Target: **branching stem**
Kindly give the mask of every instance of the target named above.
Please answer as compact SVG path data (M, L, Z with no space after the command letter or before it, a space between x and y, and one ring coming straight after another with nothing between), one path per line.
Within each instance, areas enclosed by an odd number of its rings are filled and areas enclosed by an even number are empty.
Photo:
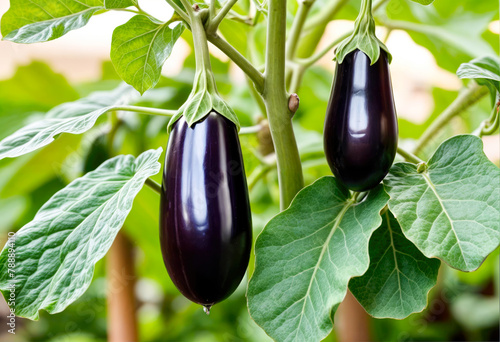
M488 94L488 88L480 86L476 82L471 82L471 84L463 91L456 98L431 124L422 135L414 148L413 153L418 155L422 150L436 135L441 129L447 125L449 121L477 102L486 95Z

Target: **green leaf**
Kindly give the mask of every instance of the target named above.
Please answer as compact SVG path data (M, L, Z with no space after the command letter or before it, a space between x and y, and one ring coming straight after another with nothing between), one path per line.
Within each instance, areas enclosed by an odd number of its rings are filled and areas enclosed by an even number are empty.
M435 1L433 0L410 0L413 1L422 5L429 5Z
M104 5L106 9L116 9L125 8L138 5L137 0L104 0Z
M349 191L345 188L333 177L324 177L299 192L288 209L276 216L268 223L256 241L256 268L248 288L248 304L251 316L276 341L318 341L327 336L333 326L332 318L338 306L345 296L349 280L353 277L362 275L369 267L368 244L371 234L381 223L380 212L388 202L388 196L380 185L371 191L363 202L357 204L351 197Z
M151 21L148 17L141 15L137 15L132 18L126 23L116 28L113 34L111 52L111 59L118 73L123 80L134 87L142 94L147 90L155 86L158 82L160 78L163 65L172 52L173 46L184 30L184 25L180 23L176 25L173 29L168 26L169 23L156 23Z
M487 0L472 2L465 0L444 0L436 1L427 7L408 1L392 0L386 7L388 16L396 20L383 23L393 28L406 30L415 42L427 48L434 56L438 65L454 73L461 63L467 62L474 58L489 55L497 55L495 49L484 39L483 35L496 12L494 8L494 1Z
M72 182L66 187L55 194L38 212L33 220L16 233L14 238L7 243L0 255L0 289L6 300L9 298L11 285L15 287L15 315L37 320L39 316L38 311L43 309L51 313L61 312L84 293L90 284L96 262L102 258L109 248L131 209L134 198L141 189L146 178L159 172L160 168L158 161L162 148L145 152L136 159L129 155L121 155L106 161L99 168ZM13 242L15 249L15 267L9 266L8 260L9 248Z
M400 224L405 236L411 241L429 258L438 257L452 267L464 271L472 271L478 268L484 260L500 244L500 199L500 170L484 155L481 138L471 135L460 135L447 140L439 147L428 163L427 171L421 173L417 172L417 165L406 163L396 163L384 181L384 185L390 196L389 206Z
M60 37L72 30L80 28L86 25L92 15L97 12L104 9L103 0L60 0L56 1L36 0L11 0L9 9L2 18L1 27L1 31L4 40L8 40L18 43L32 43L49 41Z
M55 136L61 133L65 133L80 134L90 129L95 123L100 116L110 110L115 106L126 103L131 100L134 95L135 91L128 86L122 85L111 91L106 91L96 92L85 98L72 102L62 104L49 111L43 119L32 123L22 128L6 138L0 141L0 160L7 157L15 157L29 153L52 142Z
M479 84L488 86L490 90L493 101L497 98L497 93L500 93L500 65L498 57L491 57L487 56L485 57L477 58L468 63L463 63L456 72L460 79L475 79Z
M349 289L369 314L377 318L393 318L402 319L413 313L422 311L427 305L427 295L431 288L436 284L440 261L436 259L428 259L409 241L405 238L397 221L389 210L383 216L383 222L381 227L377 229L370 240L370 266L368 270L363 276L352 279L349 284Z

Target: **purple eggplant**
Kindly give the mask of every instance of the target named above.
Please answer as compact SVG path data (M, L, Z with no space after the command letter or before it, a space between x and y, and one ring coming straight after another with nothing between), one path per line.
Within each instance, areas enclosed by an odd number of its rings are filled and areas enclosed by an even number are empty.
M245 273L249 260L252 242L252 230L250 206L242 155L236 127L231 121L215 112L211 113L190 128L182 116L175 124L171 132L167 149L163 177L160 220L160 239L164 262L171 279L182 294L193 302L200 304L209 309L212 305L225 299L237 288Z
M348 188L354 191L366 191L376 186L387 174L395 158L398 136L398 128L391 83L387 53L381 49L378 61L372 65L367 55L358 49L346 55L341 64L337 64L332 91L327 110L324 131L324 144L325 154L329 165L336 178Z

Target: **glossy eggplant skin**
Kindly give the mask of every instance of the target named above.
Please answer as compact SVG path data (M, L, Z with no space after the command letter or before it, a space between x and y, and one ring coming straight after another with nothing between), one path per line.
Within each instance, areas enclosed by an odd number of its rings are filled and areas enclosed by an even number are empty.
M237 288L245 273L249 260L252 242L252 230L250 206L242 155L236 126L229 120L215 112L211 112L207 117L190 128L183 117L178 120L171 131L166 156L162 188L160 214L160 239L164 262L171 279L182 294L193 302L206 306L210 306L225 299Z
M329 165L336 178L348 188L354 191L366 191L376 186L387 174L394 160L397 148L398 132L397 120L393 97L387 54L382 49L379 60L370 67L370 60L361 50L356 50L346 56L342 64L337 64L334 81L326 115L324 131L324 144L325 154Z

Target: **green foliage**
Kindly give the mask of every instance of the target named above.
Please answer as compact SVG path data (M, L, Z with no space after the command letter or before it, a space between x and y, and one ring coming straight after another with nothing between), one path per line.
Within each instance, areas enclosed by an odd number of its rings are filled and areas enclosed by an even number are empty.
M104 9L103 0L72 0L44 1L41 3L29 0L11 0L11 7L2 18L1 25L1 32L5 40L9 40L18 43L29 43L44 42L59 38L72 30L80 28L87 24L92 15L99 11Z
M485 85L489 88L493 103L500 95L500 65L498 57L483 57L472 60L468 63L462 64L457 71L458 76L463 79L473 79L481 85Z
M495 8L498 4L493 0L486 0L479 3L465 0L441 0L425 7L408 1L396 0L391 0L386 7L386 14L391 20L386 23L389 27L406 30L415 42L423 46L433 54L438 65L454 73L461 64L467 62L471 59L488 55L496 55L495 49L482 36L487 29L488 25L497 12Z
M34 62L28 65L19 66L11 79L0 81L0 138L3 138L22 126L25 119L37 112L45 112L58 105L64 102L69 102L78 99L79 95L67 81L63 76L52 71L48 65L40 62Z
M397 219L406 237L411 241L428 257L438 257L452 267L465 271L473 271L480 266L488 254L498 247L500 240L500 223L498 219L500 203L500 184L498 180L500 176L500 170L487 158L482 150L482 142L479 138L469 135L460 135L445 141L438 149L427 164L427 170L421 172L418 165L407 163L396 163L384 181L384 185L390 196L389 207Z
M56 107L47 113L45 117L24 127L8 137L0 141L0 160L7 157L17 157L33 151L52 142L55 136L61 133L65 133L80 134L90 129L95 123L100 116L110 110L115 106L128 102L134 94L130 87L123 85L112 91L102 92L96 92L87 97L74 102L66 103Z
M377 318L393 318L402 319L415 312L423 311L427 304L427 294L436 283L440 262L436 259L428 259L409 241L404 236L398 222L389 210L382 215L383 220L381 227L377 229L370 240L370 267L361 277L353 278L349 284L349 289L369 314Z
M150 188L142 188L145 178L158 172L159 151L149 151L137 159L122 154L136 154L166 145L168 117L147 117L128 112L117 114L121 124L114 139L116 157L89 174L68 184L82 168L86 141L96 133L107 109L126 104L177 110L193 124L214 109L245 126L255 125L266 114L257 104L256 95L230 75L230 62L211 56L211 66L219 94L203 81L192 54L184 62L183 70L174 77L161 77L161 69L180 35L193 48L191 34L182 26L158 21L136 8L139 14L114 31L111 56L115 69L108 61L101 80L73 86L41 62L19 68L12 79L0 82L0 139L18 131L0 142L0 225L0 232L21 230L16 234L18 283L16 313L34 319L40 310L65 313L54 316L41 312L42 324L29 322L19 331L21 339L33 341L106 340L105 271L102 259L120 226L135 244L141 341L263 341L270 339L306 341L323 339L332 328L334 314L348 287L369 314L377 318L390 317L402 320L369 319L374 340L494 340L498 324L499 171L484 155L479 138L461 135L442 143L426 166L398 162L384 182L360 202L339 184L330 174L323 152L321 135L332 76L321 65L307 69L300 87L301 105L293 119L306 185L287 210L279 214L278 173L272 155L264 158L259 152L264 140L254 135L240 136L246 173L253 182L250 193L255 237L265 227L256 244L257 264L248 291L249 312L263 330L252 321L245 306L245 280L230 298L214 307L208 320L198 306L184 299L167 276L162 260L157 231L159 198ZM489 87L494 95L499 89L498 36L486 28L498 17L496 1L444 0L391 0L374 14L377 24L406 31L414 40L432 54L440 67ZM1 30L5 40L28 43L52 40L86 24L93 14L137 5L136 0L35 1L11 0L11 9L2 17ZM266 1L239 0L219 29L221 35L260 70L265 61L268 6ZM330 19L355 20L361 1L316 1L306 22L296 55L306 59L314 53ZM442 138L475 130L492 109L486 99L443 127L419 156L431 155ZM411 146L455 98L458 91L433 88L434 110L422 125L400 119L401 147ZM365 30L360 43L372 54L379 53L379 42ZM0 286L6 297L8 283L4 250L0 257ZM290 29L299 4L288 0L287 24ZM443 265L437 278L440 260L459 269L471 272L487 259L476 273L463 273ZM139 98L131 87L115 88L121 78L144 94ZM259 17L251 18L250 3L255 3ZM105 91L77 101L78 97L98 90ZM249 264L249 275L254 271L254 259ZM94 197L85 198L85 190L93 192ZM327 11L339 3L336 13ZM183 9L180 0L171 0ZM291 63L290 74L298 66ZM149 159L141 167L140 158ZM364 25L373 29L371 20Z
M169 22L165 23L156 23L152 21L147 17L143 15L137 15L132 18L126 23L116 28L113 34L111 52L111 59L118 73L123 80L134 87L142 94L147 90L155 86L158 82L160 78L163 65L172 52L173 46L184 30L184 25L179 23L173 28L169 28Z
M248 304L250 313L254 320L275 340L284 341L322 340L332 329L332 318L336 309L345 296L349 280L366 272L369 265L368 244L371 234L381 223L380 212L387 203L388 197L381 185L370 192L364 201L357 203L347 190L333 177L324 177L299 192L289 208L271 220L257 239L256 246L256 268L248 287Z
M74 181L53 196L38 212L34 219L15 234L6 245L0 255L0 288L5 298L9 298L11 288L15 288L15 308L17 316L38 319L38 310L44 309L51 313L56 313L61 311L83 294L91 282L95 263L105 255L131 209L134 198L142 187L146 178L159 172L161 165L157 162L162 149L146 151L136 159L131 156L119 156L107 161L97 169ZM7 262L11 246L15 251L15 267Z
M125 8L133 6L135 6L138 4L137 0L104 0L104 5L106 9L116 9Z

